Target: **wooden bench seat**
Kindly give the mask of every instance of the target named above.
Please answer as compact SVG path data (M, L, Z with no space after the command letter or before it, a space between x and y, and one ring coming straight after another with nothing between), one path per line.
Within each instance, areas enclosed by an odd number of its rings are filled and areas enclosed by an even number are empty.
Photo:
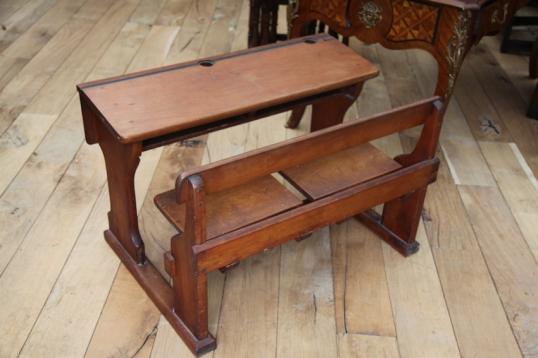
M207 241L227 233L300 206L304 202L271 176L267 175L253 180L232 188L207 195L205 199L206 231ZM397 162L370 144L364 144L285 170L280 172L289 183L310 200L315 200L388 173L402 167ZM177 194L174 189L156 196L154 200L156 205L167 219L180 232L185 231L186 203L177 203Z
M374 178L395 170L401 168L401 165L381 151L370 144L364 144L346 150L322 157L316 160L287 169L280 172L293 186L311 200L316 200L342 190Z
M206 233L208 241L224 234L301 205L302 201L289 191L270 175L268 175L245 184L212 194L207 196L205 203L206 221ZM182 233L185 229L185 203L178 204L175 189L155 196L155 204L170 222Z

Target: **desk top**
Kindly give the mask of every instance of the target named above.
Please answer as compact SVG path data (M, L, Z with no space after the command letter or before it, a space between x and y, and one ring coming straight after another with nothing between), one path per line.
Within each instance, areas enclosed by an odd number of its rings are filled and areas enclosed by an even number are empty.
M357 84L377 75L378 71L375 66L332 37L322 34L288 41L197 61L169 66L123 76L78 85L81 98L92 103L96 112L115 133L121 143L131 143L171 133L262 109Z

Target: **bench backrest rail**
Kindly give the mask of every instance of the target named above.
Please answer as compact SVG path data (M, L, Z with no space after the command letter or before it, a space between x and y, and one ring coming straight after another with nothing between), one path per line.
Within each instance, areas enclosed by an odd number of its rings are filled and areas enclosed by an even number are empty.
M297 226L298 230L313 230L314 226L321 227L345 218L414 190L427 186L431 178L413 178L420 175L422 166L428 167L432 176L436 171L436 161L432 162L437 146L443 115L443 105L437 96L417 103L395 109L361 121L347 123L226 159L187 171L181 174L176 181L176 200L180 203L186 203L184 237L193 245L204 245L208 247L227 241L226 237L233 237L233 233L226 234L221 238L215 238L207 242L205 208L205 195L231 188L263 176L368 142L372 140L424 124L421 135L414 150L410 153L394 158L403 165L401 169L334 194L279 215L291 218L285 220L305 220L292 217L324 205L329 202L337 206L340 197L353 193L362 198L350 213L339 207L335 212L338 216L329 221L316 218L310 223ZM398 188L389 189L398 191L399 195L389 195L386 188L376 186L388 183L392 180L402 181ZM368 191L377 190L375 198L361 192L366 187ZM291 224L281 230L289 230L297 224ZM280 229L273 232L283 233ZM417 185L412 189L408 185ZM261 243L265 240L253 240Z
M418 143L416 148L407 159L400 158L404 165L415 163L421 160L433 158L441 125L443 106L438 97L434 97L416 103L373 116L362 121L355 121L318 131L314 133L282 142L183 172L177 179L176 184L177 199L179 203L185 202L187 191L184 185L188 177L195 175L202 179L205 193L209 194L243 184L256 178L308 162L317 158L344 150L401 131L424 124L421 138Z

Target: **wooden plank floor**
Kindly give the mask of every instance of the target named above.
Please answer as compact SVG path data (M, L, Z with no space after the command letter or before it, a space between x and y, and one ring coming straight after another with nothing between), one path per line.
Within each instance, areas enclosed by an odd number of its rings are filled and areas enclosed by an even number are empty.
M487 38L472 50L465 63L447 114L439 152L442 163L438 181L430 187L418 235L421 251L406 260L352 219L317 232L307 240L291 243L248 260L227 274L213 273L209 277L210 329L218 338L218 348L206 357L521 357L538 358L538 123L524 116L535 82L527 78L528 58L499 54L498 38ZM246 48L249 0L0 0L0 357L188 357L192 356L105 243L101 235L107 224L108 197L103 159L98 147L85 145L75 85L80 82ZM153 205L154 194L171 188L176 175L187 167L209 162L309 132L308 117L297 130L284 129L286 113L144 153L137 177L137 198L148 255L162 270L162 254L173 231ZM346 116L351 120L422 98L433 92L436 70L433 60L421 51L393 51L352 41L351 47L380 66L383 74L367 83L362 95ZM410 131L374 142L391 156L412 148L418 132Z

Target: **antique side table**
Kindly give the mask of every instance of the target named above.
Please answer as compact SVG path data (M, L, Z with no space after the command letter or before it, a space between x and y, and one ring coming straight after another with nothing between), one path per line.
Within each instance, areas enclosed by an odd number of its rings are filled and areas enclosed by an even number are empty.
M289 0L288 10L289 36L293 38L328 26L331 32L335 32L345 37L354 36L367 43L378 43L390 49L403 49L418 48L429 52L435 59L438 64L438 78L435 93L447 101L451 95L462 62L468 50L484 36L498 33L510 20L515 12L526 3L526 0ZM276 19L275 13L281 0L251 0L251 13L249 33L249 46L257 46L277 37L271 34L276 30L275 20L269 21L269 17Z

